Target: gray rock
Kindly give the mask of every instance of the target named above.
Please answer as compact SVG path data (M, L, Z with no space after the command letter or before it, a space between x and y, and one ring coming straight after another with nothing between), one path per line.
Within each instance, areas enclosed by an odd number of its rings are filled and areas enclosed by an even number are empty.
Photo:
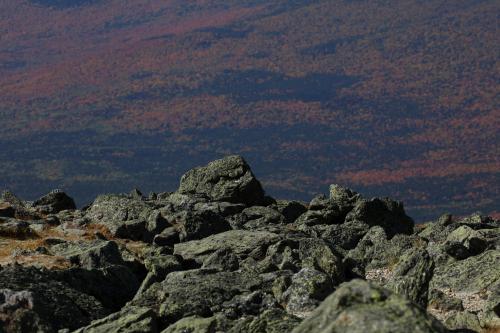
M264 229L270 225L277 224L283 224L285 220L284 216L278 211L270 207L258 206L255 206L244 209L240 214L238 214L232 217L230 221L231 225L234 229L246 229L251 230L260 229Z
M54 254L69 259L71 263L86 269L102 268L111 265L125 265L119 249L115 241L95 240L93 241L85 241L65 242L51 246L50 251Z
M496 250L488 250L476 256L472 256L463 260L450 262L446 264L435 266L433 277L429 284L429 289L431 293L442 292L453 298L459 299L462 303L464 311L476 314L482 327L500 325L495 308L500 304L500 251ZM475 325L468 327L460 327L474 330ZM456 316L455 312L447 315ZM468 322L461 320L462 324Z
M280 309L269 309L257 316L248 316L239 320L231 325L233 326L223 331L230 333L237 333L241 332L252 333L280 333L289 332L300 323L300 319L293 316Z
M291 277L291 284L282 297L285 304L286 311L290 314L300 318L304 318L308 316L327 296L333 292L334 286L329 276L322 272L309 268L304 268Z
M0 290L2 290L0 298L0 326L8 332L35 332L39 331L54 332L60 329L68 328L73 330L88 324L92 320L105 316L110 312L94 297L76 289L58 280L52 272L43 269L29 268L24 268L19 265L0 268Z
M88 326L81 328L73 333L123 333L127 332L134 333L154 333L158 332L158 324L155 312L149 308L133 307L124 307L120 312L114 313L104 318L94 321Z
M411 234L413 231L413 220L407 216L404 210L403 203L387 199L374 198L370 200L361 199L357 201L355 207L346 215L346 222L355 220L364 222L371 226L381 226L390 238L397 234Z
M28 222L15 219L11 218L0 218L0 237L12 238L19 239L26 239L35 237L36 233L30 228L30 224Z
M301 215L307 211L307 207L304 203L296 201L284 200L277 200L276 206L276 210L281 213L284 217L286 223L292 223Z
M219 249L231 249L232 252L239 257L244 257L257 248L266 248L271 244L279 240L280 236L276 234L263 231L229 230L225 232L210 236L204 239L175 244L174 249L174 254L182 256L186 260L193 260L201 264L206 258Z
M173 225L179 234L179 238L181 242L199 239L215 234L230 230L232 228L227 221L221 216L211 211L183 211L167 217L169 223Z
M384 286L389 289L400 295L406 296L407 298L424 308L427 306L428 294L428 286L433 274L434 265L433 261L425 249L415 249L417 250L407 252L395 268L389 281Z
M0 201L0 217L7 217L11 218L15 217L16 211L15 207L11 204L7 202L4 202Z
M127 238L135 240L146 240L152 238L148 233L147 226L147 221L157 216L152 207L142 200L137 199L133 199L127 196L121 195L99 195L86 212L85 217L91 221L91 223L101 224L108 228L113 236L121 238ZM151 217L152 213L155 216Z
M204 318L199 316L188 316L190 317L183 318L171 325L161 332L162 333L211 333L215 332L217 321L215 317Z
M53 190L53 191L33 202L34 209L41 213L46 214L54 214L64 210L72 210L76 209L75 201L64 192L60 190Z
M260 285L261 281L257 276L249 272L242 271L226 272L220 272L215 270L199 269L186 271L169 273L163 282L154 284L142 295L131 303L134 305L145 306L159 306L159 313L162 320L168 323L173 323L181 318L193 315L204 316L209 316L214 313L220 311L223 303L230 300L237 295L248 293Z
M423 310L405 298L368 282L361 280L353 280L340 286L333 294L326 298L316 310L296 328L291 332L296 333L308 332L327 333L342 332L349 333L353 332L366 333L375 332L402 333L413 332L417 333L438 332L446 332L445 328Z
M264 198L264 192L259 182L254 176L245 160L239 156L230 156L225 158L211 162L206 166L193 169L183 175L180 182L179 193L186 194L203 194L215 201L222 201L252 205L261 202Z

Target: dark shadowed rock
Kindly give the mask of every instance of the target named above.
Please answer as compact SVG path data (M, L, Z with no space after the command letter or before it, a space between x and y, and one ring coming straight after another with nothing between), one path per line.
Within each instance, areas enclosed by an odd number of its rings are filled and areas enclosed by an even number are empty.
M64 210L72 210L76 209L75 201L64 192L60 190L55 190L33 202L33 207L39 212L45 214L54 214Z
M231 156L211 162L206 166L193 169L182 176L180 183L179 192L185 194L203 194L215 201L224 201L236 203L244 203L248 205L252 205L261 202L264 198L264 192L259 182L254 176L245 160L239 156Z
M110 312L96 298L74 288L56 279L51 271L32 268L24 268L20 266L8 266L0 269L0 304L0 327L4 327L7 332L35 332L39 330L47 332L56 332L60 329L68 328L72 330L88 324L92 320L105 316Z
M446 332L445 328L423 310L405 298L385 289L362 280L353 280L342 285L331 295L325 299L315 311L296 328L291 332L296 333L308 332L327 333L342 332L349 333L353 332L360 333L380 332L397 333L405 333L409 332L422 333Z
M388 199L383 199L375 198L370 200L358 200L352 211L349 212L346 217L346 221L352 221L356 220L364 222L371 226L381 226L386 232L389 237L393 236L400 233L407 234L411 234L413 231L413 220L406 215L402 203Z
M179 238L181 242L204 238L209 236L215 234L230 230L232 228L227 221L221 216L211 211L182 211L178 213L168 216L167 219L171 225L173 225L178 232Z

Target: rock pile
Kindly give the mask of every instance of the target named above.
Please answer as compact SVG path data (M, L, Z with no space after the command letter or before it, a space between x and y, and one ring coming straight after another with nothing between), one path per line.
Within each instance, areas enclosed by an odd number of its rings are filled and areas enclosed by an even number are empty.
M147 332L180 333L251 332L255 333L304 332L497 332L500 328L500 221L478 215L457 219L447 214L434 222L416 226L406 214L402 203L385 198L368 199L349 189L336 185L331 186L329 196L317 196L308 203L274 199L267 196L243 158L231 156L190 171L183 176L177 192L153 194L146 197L136 190L127 195L101 195L88 207L78 211L72 199L63 192L54 191L34 202L26 202L5 191L0 198L0 332Z

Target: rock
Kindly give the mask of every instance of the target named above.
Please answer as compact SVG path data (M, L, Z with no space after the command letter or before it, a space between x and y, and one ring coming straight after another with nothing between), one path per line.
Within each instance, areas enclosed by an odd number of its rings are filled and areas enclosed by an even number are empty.
M276 210L281 213L284 217L286 223L292 223L301 215L307 211L306 205L302 203L297 201L283 200L277 200L276 206Z
M193 260L201 264L206 258L219 249L230 249L237 257L245 257L257 248L266 248L271 244L279 240L280 236L276 234L263 231L230 230L225 232L210 236L204 239L175 244L174 249L174 254L182 256L186 260Z
M496 250L488 250L476 256L472 256L466 259L457 261L450 262L446 264L436 266L433 276L429 284L429 289L433 295L437 292L445 293L448 297L459 299L462 303L464 311L476 314L481 326L483 327L492 326L500 326L495 308L500 302L500 251ZM451 316L457 316L453 311L443 314L443 319L446 320ZM475 330L473 326L468 327L464 324L466 326L460 328ZM460 322L467 323L468 321L461 320Z
M397 234L411 234L413 231L413 220L406 215L402 203L388 199L383 199L375 198L370 200L361 199L357 201L355 207L346 215L346 222L355 220L364 222L371 226L381 226L390 238Z
M64 210L72 210L76 209L75 201L64 192L60 190L54 190L44 196L33 202L34 209L43 214L54 214Z
M197 269L179 272L173 272L167 275L163 282L154 284L142 295L131 303L134 305L145 306L159 306L159 313L162 320L167 323L173 323L183 317L195 315L206 317L221 310L223 303L230 300L237 295L248 293L259 286L261 282L257 275L247 272L242 271L228 272L221 272L213 270L201 269Z
M307 228L300 228L299 230L306 232L312 236L321 238L346 250L350 250L356 247L358 243L370 229L369 225L360 221L352 221L341 224L327 225L314 226Z
M461 260L471 256L481 254L488 246L488 241L482 236L480 232L475 230L468 226L464 225L459 227L453 231L449 234L444 245L445 252L457 259Z
M249 205L253 205L261 202L264 198L264 192L259 182L254 176L245 160L239 156L231 156L211 162L206 166L193 169L183 175L180 182L179 193L186 194L202 194L214 201L223 201L235 203L243 203Z
M215 328L217 323L215 317L204 318L197 316L190 316L181 319L168 327L160 333L187 333L185 332L194 333L211 333L215 332Z
M331 184L329 190L329 196L330 200L334 202L339 208L343 216L346 216L348 212L353 209L357 201L361 199L361 195L358 193L348 188L341 186L337 184Z
M288 313L300 318L304 318L308 316L329 294L333 292L334 287L331 279L326 274L310 268L304 268L294 275L291 279L291 284L282 297L286 305L285 308Z
M4 327L7 332L36 332L40 330L48 332L57 332L57 330L66 328L74 330L110 313L96 298L80 291L54 278L53 273L44 269L31 268L24 268L20 266L8 266L0 269L0 303L0 327Z
M104 225L110 231L113 236L121 238L126 238L134 240L148 240L152 238L147 229L148 224L147 222L150 218L154 219L157 215L152 207L142 200L132 198L122 195L99 195L86 212L85 217L93 223Z
M358 332L362 333L377 332L405 333L410 332L422 333L427 332L446 332L445 328L423 310L405 298L368 282L361 280L354 280L343 284L331 295L324 300L314 312L292 331L293 333L312 332L324 333L335 332Z
M176 227L169 227L167 228L166 228L160 233L154 236L153 241L153 243L159 246L171 246L175 246L173 245L180 242L180 238L179 231Z
M406 251L411 251L414 247L423 249L426 245L425 241L414 235L399 234L388 240L387 235L383 228L379 226L371 227L366 234L358 243L356 247L348 252L344 259L348 274L348 276L360 277L364 278L367 270L382 268L387 267L394 268L403 256Z
M158 324L155 312L149 308L133 307L126 307L119 312L114 313L104 318L94 321L88 326L81 328L73 333L120 333L124 332L145 333L154 333L158 332Z
M16 210L15 209L12 204L11 204L7 202L1 202L0 200L0 217L7 217L11 218L15 217Z
M285 220L284 216L280 212L270 207L258 206L255 206L244 209L239 215L233 216L230 222L233 229L247 229L249 230L264 229L269 226L275 224L283 224Z
M252 333L276 333L289 332L300 323L300 319L293 316L280 309L270 309L263 312L263 313L257 316L246 317L234 323L232 327L226 330L229 333L237 333L241 332Z
M65 242L50 247L50 251L56 255L64 257L70 260L72 264L79 266L86 269L102 268L111 265L125 265L119 249L117 245L114 241L96 240L94 241L87 241Z
M428 286L433 274L434 265L433 261L425 249L417 249L412 251L408 251L400 261L392 273L391 279L384 286L398 294L406 297L423 308L426 308L428 296Z
M36 237L36 233L30 228L30 224L28 222L15 219L11 218L0 218L0 237L12 238L19 239L26 239Z
M175 227L179 234L179 238L181 242L199 239L215 234L230 230L232 228L227 221L221 216L211 211L184 211L168 217L169 222Z
M134 298L134 299L138 299L152 284L163 281L167 275L172 272L182 270L183 268L182 262L176 257L171 255L159 255L147 258L146 258L144 262L148 273L146 277L143 281L141 285Z
M213 268L218 269L222 271L233 271L239 269L239 264L238 257L234 254L230 248L226 248L222 249L219 249L205 259L203 262L202 268Z
M339 224L344 222L344 218L345 216L338 205L333 201L329 199L322 195L320 195L312 199L309 205L309 209L304 213L298 217L295 223L300 226L305 226L305 228L312 226L326 224L326 225L333 224Z

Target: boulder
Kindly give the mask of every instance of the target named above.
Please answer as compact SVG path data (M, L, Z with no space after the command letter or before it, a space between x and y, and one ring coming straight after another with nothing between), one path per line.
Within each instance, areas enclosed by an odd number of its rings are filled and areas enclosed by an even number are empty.
M289 332L300 323L300 319L293 316L280 309L269 309L256 316L248 316L232 323L231 327L229 329L223 330L229 333L237 333L241 332L250 333L278 333Z
M229 301L238 295L248 293L257 288L262 283L257 275L243 271L225 272L209 269L197 269L170 273L166 276L165 280L160 283L155 283L144 293L138 298L133 301L131 305L159 307L159 313L162 320L167 323L173 323L181 318L194 315L207 317L221 310L224 302Z
M15 213L16 213L15 207L11 204L7 202L1 202L0 200L0 217L7 217L11 218L15 217Z
M285 304L285 308L288 313L299 318L306 318L327 296L333 292L334 286L329 276L322 272L309 268L304 268L292 276L290 285L287 290L283 293L282 299Z
M149 240L153 237L149 232L148 225L152 225L154 229L156 225L156 220L158 217L153 208L143 200L123 195L99 195L88 209L85 216L91 223L100 224L106 227L114 237L136 240ZM151 223L147 223L150 218L154 220ZM159 233L161 230L153 230Z
M73 330L88 324L93 320L103 317L111 312L94 297L76 289L67 284L60 281L48 270L31 267L27 268L19 266L0 267L0 326L8 332L36 332L40 331L53 332L67 328Z
M249 166L243 158L239 156L230 156L225 158L211 162L206 166L192 169L182 176L178 192L184 194L202 194L214 201L223 201L235 203L243 203L249 205L254 205L264 200L264 192L259 182L253 174Z
M461 312L469 312L476 315L481 327L496 327L500 328L500 321L498 317L498 309L500 302L500 251L496 250L488 250L476 256L472 256L462 260L450 262L446 264L436 266L433 276L429 284L429 289L432 295L443 293L449 298L461 300L463 311L444 311L441 318L446 322L451 316L456 319L450 319L454 324L449 328L460 329L470 329L474 330L476 326L467 326L470 320L461 320L464 318L470 318L469 314L459 320ZM436 309L440 309L438 303L435 299L430 299L430 305Z
M181 211L181 212L168 216L167 219L172 226L178 231L179 239L181 242L199 239L215 234L230 230L232 228L227 221L221 216L211 211Z
M120 312L114 313L104 318L94 321L89 325L81 328L73 333L121 333L125 332L144 333L154 333L158 332L158 324L156 315L154 311L148 308L135 307L132 306L123 308Z
M213 235L200 240L196 240L177 244L174 247L174 254L179 255L185 260L193 260L201 264L210 255L220 249L230 249L237 257L246 257L251 252L259 248L266 248L271 244L279 240L280 236L276 234L264 231L232 230Z
M341 285L332 295L328 296L315 311L291 332L296 333L308 332L327 333L342 332L349 333L353 332L366 333L375 332L402 333L413 332L417 333L446 332L445 328L423 310L404 297L398 295L386 289L362 280L353 280Z
M160 333L187 333L185 332L194 333L211 333L215 332L217 321L215 317L204 318L199 316L190 316L181 319L173 324L169 326L164 330Z
M374 198L370 200L362 199L358 200L352 210L346 215L346 222L355 220L364 222L370 226L381 226L390 238L397 234L412 234L414 224L412 219L406 215L402 202L394 201L387 198L385 199Z
M49 193L45 195L33 202L33 208L37 211L43 214L55 214L61 211L66 210L72 210L76 209L75 201L64 192L60 190L54 190Z

